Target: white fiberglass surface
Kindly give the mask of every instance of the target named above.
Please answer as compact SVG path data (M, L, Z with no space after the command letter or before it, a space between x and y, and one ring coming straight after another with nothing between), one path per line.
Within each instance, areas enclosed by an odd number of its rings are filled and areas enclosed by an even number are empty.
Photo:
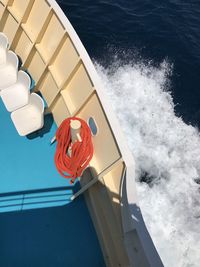
M1 95L1 97L8 111L10 111L10 112L22 107L28 104L29 98L30 93L29 93L28 89L22 86L20 85L22 84L17 84L14 86L9 87L11 88L6 88L6 90L2 90Z
M4 48L0 47L0 68L2 64L3 65L6 61L6 52Z
M200 203L198 178L200 174L200 137L197 129L184 123L181 118L175 116L173 100L170 91L170 76L174 69L165 60L160 66L155 67L148 63L138 62L125 65L117 59L113 65L108 68L104 68L100 65L96 64L97 69L115 111L120 121L121 126L124 132L130 148L134 155L136 161L137 189L141 208L146 224L165 266L167 267L176 266L185 266L198 267L200 260L200 230L199 226L200 210Z
M13 66L9 65L2 67L0 67L0 88L3 89L10 86L16 82L16 70Z
M42 123L41 114L39 110L35 106L31 105L27 105L13 112L11 115L12 120L19 134L25 136L27 132L30 133L35 131L38 129L43 128L41 127Z

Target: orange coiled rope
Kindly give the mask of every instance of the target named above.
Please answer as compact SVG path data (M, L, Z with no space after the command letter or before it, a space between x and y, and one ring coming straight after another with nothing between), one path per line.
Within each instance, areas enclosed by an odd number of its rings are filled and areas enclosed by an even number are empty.
M73 118L68 118L63 121L58 129L56 133L57 146L55 156L55 161L56 167L58 171L63 177L71 179L71 183L74 183L75 179L81 176L84 170L88 165L92 158L93 154L93 147L92 140L91 131L89 127L85 121L81 119L76 117L71 117ZM80 133L81 141L77 141L73 143L71 139L70 124L71 120L76 120L80 121L81 125ZM71 150L71 156L67 154L70 148Z

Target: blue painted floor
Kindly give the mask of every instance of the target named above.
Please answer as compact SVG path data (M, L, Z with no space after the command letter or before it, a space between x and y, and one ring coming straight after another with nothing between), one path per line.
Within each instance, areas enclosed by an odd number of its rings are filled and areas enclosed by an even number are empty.
M54 165L54 160L55 144L50 147L50 141L56 132L56 127L50 115L45 117L45 128L27 137L20 137L17 133L13 125L9 114L0 99L0 192L0 266L7 267L36 267L56 267L80 267L84 266L93 267L101 267L105 266L103 258L92 222L83 197L81 197L70 203L70 197L77 189L78 185L73 186L69 185L69 181L63 178L58 174Z
M10 117L10 113L6 110L1 99L0 101L0 112L1 124L0 133L1 131L0 146L1 151L0 156L0 170L1 176L0 196L1 200L0 205L0 212L10 211L41 207L56 206L69 203L74 187L69 185L69 181L60 176L55 167L54 162L54 156L56 144L51 146L50 143L51 138L55 135L56 130L56 126L51 115L50 114L45 116L45 125L43 129L26 137L19 136L14 126Z
M1 151L0 156L1 188L1 193L6 192L10 192L46 188L57 187L69 185L68 181L60 176L57 172L54 163L55 144L50 147L50 141L56 131L56 126L53 122L51 115L45 117L45 128L29 136L28 138L19 136L11 120L9 111L7 112L1 100L0 103L0 120L1 124L0 129L0 147Z

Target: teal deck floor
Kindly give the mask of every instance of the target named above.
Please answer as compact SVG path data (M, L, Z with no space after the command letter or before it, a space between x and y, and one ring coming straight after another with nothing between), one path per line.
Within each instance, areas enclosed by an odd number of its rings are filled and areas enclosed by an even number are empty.
M51 119L51 116L46 116L44 129L29 136L29 138L19 136L11 120L10 115L6 110L0 98L0 101L0 176L0 244L1 248L0 253L0 266L8 267L45 266L51 267L60 266L76 266L101 267L105 266L104 262L95 231L86 206L82 196L70 203L70 198L72 194L77 186L70 186L69 181L61 177L57 172L54 163L55 144L50 147L50 140L54 135L56 130L56 126Z
M0 129L0 147L1 151L0 156L1 188L0 189L1 193L6 192L29 190L33 189L57 187L69 185L68 181L60 176L56 170L54 163L55 144L51 146L50 141L56 131L56 125L54 124L51 126L45 125L47 132L49 129L49 132L43 134L44 130L39 131L29 139L26 137L19 136L11 120L9 111L7 112L1 100L0 102L0 120L1 124ZM51 124L50 118L46 124Z
M45 127L41 130L26 137L19 136L14 126L10 117L10 113L6 111L6 110L1 99L0 102L0 110L1 126L0 130L1 134L0 143L0 178L1 176L0 196L2 201L0 205L0 212L33 208L52 206L56 206L69 203L74 187L69 185L69 180L60 176L56 169L54 162L54 156L56 144L50 145L50 140L55 134L56 130L56 126L51 115L45 116ZM46 190L51 188L51 191ZM63 186L64 190L61 190Z

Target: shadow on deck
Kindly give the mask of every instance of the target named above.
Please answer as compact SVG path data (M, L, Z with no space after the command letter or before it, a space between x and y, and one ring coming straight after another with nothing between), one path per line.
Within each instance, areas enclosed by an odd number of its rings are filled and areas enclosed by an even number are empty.
M0 266L9 267L27 267L25 266L33 267L37 266L46 267L44 266L53 267L73 266L80 267L84 266L93 267L101 267L105 266L94 228L91 221L87 208L83 199L80 197L75 201L62 206L56 207L9 212L0 214L0 233L1 239L0 262Z
M79 189L79 185L77 182L74 186L70 186L50 188L39 189L19 191L15 192L3 193L0 194L0 213L5 212L14 211L18 211L22 210L39 208L46 207L58 206L62 205L67 204L71 201L71 196Z

